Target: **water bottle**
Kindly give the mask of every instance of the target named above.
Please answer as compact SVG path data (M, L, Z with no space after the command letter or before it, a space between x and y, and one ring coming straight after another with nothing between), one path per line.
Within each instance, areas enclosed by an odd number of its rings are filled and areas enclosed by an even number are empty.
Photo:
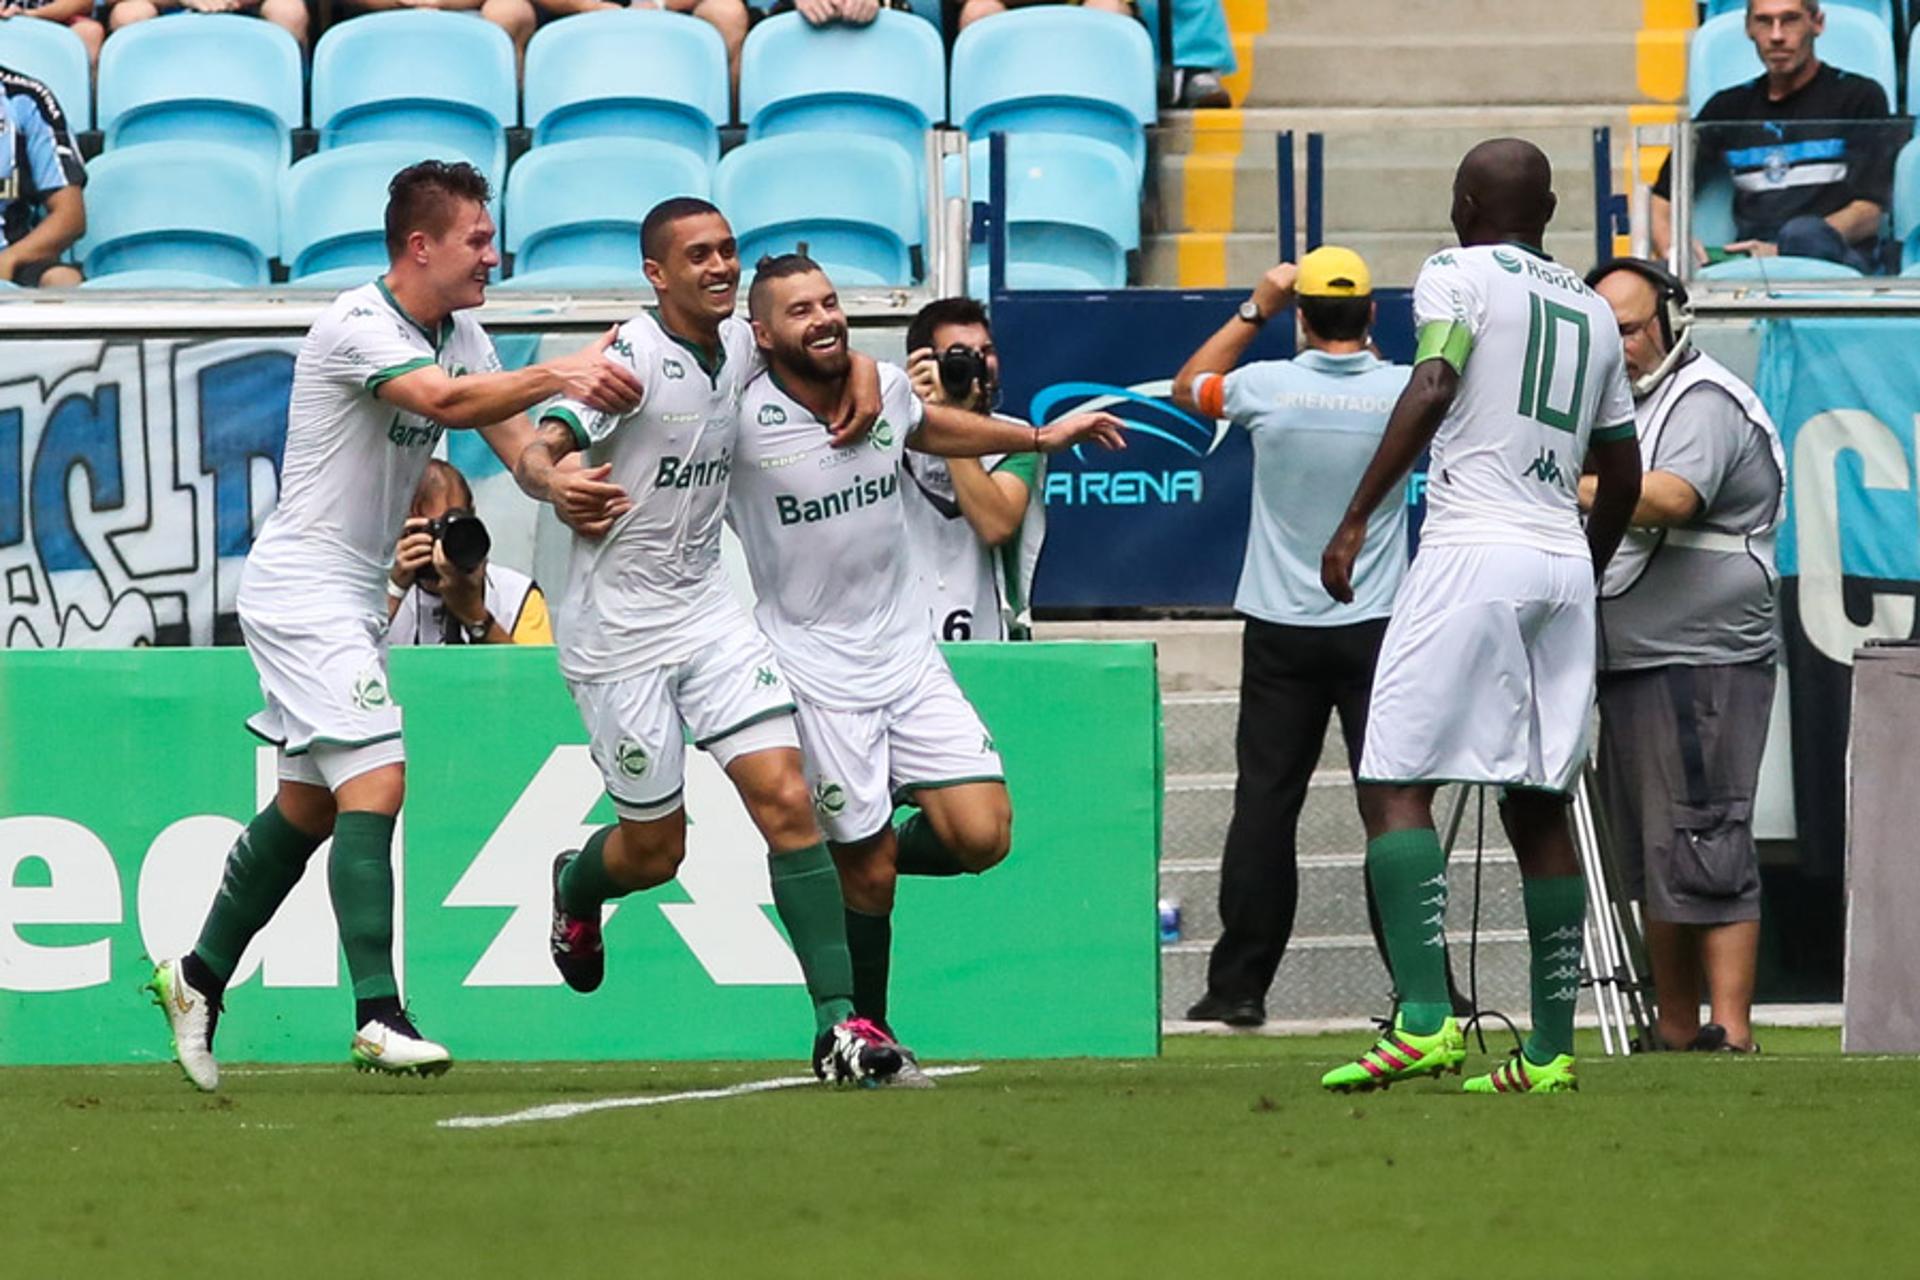
M1179 942L1182 935L1182 921L1181 904L1177 899L1161 898L1158 902L1158 926L1160 943L1164 946Z

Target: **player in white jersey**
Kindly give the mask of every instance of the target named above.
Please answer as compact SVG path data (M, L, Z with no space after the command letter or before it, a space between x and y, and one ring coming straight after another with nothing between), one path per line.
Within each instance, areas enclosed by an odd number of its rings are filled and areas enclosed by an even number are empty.
M1323 1086L1343 1092L1459 1069L1466 1050L1448 998L1445 949L1446 865L1431 813L1435 790L1443 781L1502 786L1502 819L1520 865L1531 951L1533 1032L1512 1060L1466 1083L1468 1092L1561 1092L1577 1087L1571 1043L1586 896L1564 810L1585 756L1596 669L1595 580L1618 545L1639 494L1640 463L1623 354L1611 309L1577 276L1538 251L1555 206L1548 159L1529 142L1499 138L1471 149L1456 173L1452 218L1462 246L1429 258L1414 287L1418 345L1414 372L1322 562L1323 582L1336 599L1351 599L1350 575L1372 512L1431 442L1425 521L1420 548L1396 599L1374 682L1359 777L1370 789L1367 861L1401 998L1392 1029L1360 1058L1325 1075ZM1576 489L1583 469L1595 472L1599 492L1583 533Z
M1010 847L1012 814L999 757L984 725L955 682L926 624L906 535L904 451L956 457L1056 451L1088 438L1116 448L1122 443L1119 420L1102 413L1074 415L1039 429L920 401L902 369L881 365L882 413L865 442L841 448L828 439L821 420L843 396L850 365L848 327L831 282L812 259L793 253L758 263L749 303L755 336L769 366L746 390L727 515L741 539L758 601L755 613L791 683L814 804L841 873L857 1013L885 1029L896 874L951 875L983 872L1003 860ZM897 833L891 821L897 800L920 808Z
M613 411L638 400L639 385L602 357L612 333L580 353L516 372L502 372L490 341L468 310L481 304L488 273L497 262L486 179L470 166L429 161L395 175L385 216L391 265L385 277L339 296L307 334L295 365L279 501L246 560L238 600L240 623L267 704L248 727L280 747L277 796L241 835L227 858L222 884L192 953L160 964L150 986L170 1021L179 1062L194 1085L209 1091L219 1082L211 1041L227 984L248 944L298 882L313 851L330 836L329 885L357 1004L351 1058L365 1070L435 1074L451 1065L448 1052L415 1030L400 1004L392 958L393 886L391 839L405 789L400 713L387 684L385 582L393 547L434 444L446 429L477 429L510 465L533 432L522 411L562 391ZM623 496L600 472L576 471L546 491L577 528L604 529L620 511Z
M590 735L590 748L620 820L555 858L551 954L565 981L578 992L594 991L604 979L603 903L671 881L685 856L686 816L682 804L685 739L710 753L728 774L767 844L775 905L801 963L817 1019L812 1064L824 1080L884 1079L900 1069L902 1052L881 1029L854 1017L840 888L802 777L791 691L769 645L730 593L720 562L720 536L743 389L759 364L750 329L732 315L740 276L735 239L724 217L706 201L686 198L662 202L643 221L641 252L660 310L623 324L609 355L645 387L643 402L628 412L603 413L570 399L547 408L518 468L523 484L540 493L557 459L581 450L632 495L634 506L600 543L575 538L554 622L561 668ZM877 415L874 366L868 361L862 385L849 391L839 422Z

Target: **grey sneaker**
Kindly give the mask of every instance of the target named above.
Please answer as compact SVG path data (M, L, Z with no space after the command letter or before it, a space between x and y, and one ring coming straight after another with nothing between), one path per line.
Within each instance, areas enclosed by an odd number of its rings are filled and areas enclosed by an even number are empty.
M1190 69L1182 72L1182 84L1177 105L1184 108L1205 109L1229 108L1232 104L1230 96L1216 71L1202 69Z

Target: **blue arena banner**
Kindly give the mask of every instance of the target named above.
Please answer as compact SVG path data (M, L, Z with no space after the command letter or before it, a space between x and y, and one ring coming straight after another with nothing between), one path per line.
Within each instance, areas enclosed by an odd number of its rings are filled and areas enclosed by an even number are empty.
M1844 867L1846 762L1852 658L1856 649L1871 641L1913 638L1916 596L1920 596L1920 478L1916 477L1915 415L1920 412L1920 369L1911 356L1920 346L1920 321L1897 319L1784 319L1765 322L1756 388L1780 429L1788 462L1788 513L1778 543L1795 767L1794 789L1803 860L1810 869L1837 875Z
M1048 459L1044 490L1049 526L1032 598L1038 608L1075 611L1149 607L1225 608L1231 605L1244 554L1251 490L1252 450L1245 433L1176 408L1170 400L1172 377L1247 295L1245 290L1177 291L1133 290L1114 294L1012 292L997 296L992 310L996 344L1002 355L1005 411L1042 423L1081 410L1107 409L1128 422L1128 448L1114 453L1087 446ZM1414 348L1409 293L1382 290L1375 341L1388 359L1409 360ZM1248 353L1247 360L1288 358L1295 352L1292 313L1271 322Z

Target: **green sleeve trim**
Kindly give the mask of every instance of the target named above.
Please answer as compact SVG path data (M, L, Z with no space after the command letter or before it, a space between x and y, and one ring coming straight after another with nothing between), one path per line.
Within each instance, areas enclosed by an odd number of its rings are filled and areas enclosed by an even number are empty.
M1040 454L1032 452L1007 454L991 471L995 474L1005 473L1022 480L1031 492L1039 465Z
M1457 320L1429 322L1419 328L1414 364L1436 358L1444 360L1458 373L1463 373L1473 345L1473 337L1467 325Z
M1632 419L1622 422L1595 428L1590 437L1590 443L1609 443L1618 441L1635 439L1637 435L1636 425Z
M387 367L368 376L365 381L366 390L374 393L384 384L405 375L423 368L434 366L437 361L428 357L419 357L399 364Z
M721 730L711 735L695 740L693 745L697 748L705 750L714 743L754 725L779 717L797 714L797 708L793 703L789 702L765 709Z
M545 410L541 415L542 422L551 419L563 422L569 429L575 440L576 447L585 450L592 442L579 417L571 410L563 406L556 405Z

